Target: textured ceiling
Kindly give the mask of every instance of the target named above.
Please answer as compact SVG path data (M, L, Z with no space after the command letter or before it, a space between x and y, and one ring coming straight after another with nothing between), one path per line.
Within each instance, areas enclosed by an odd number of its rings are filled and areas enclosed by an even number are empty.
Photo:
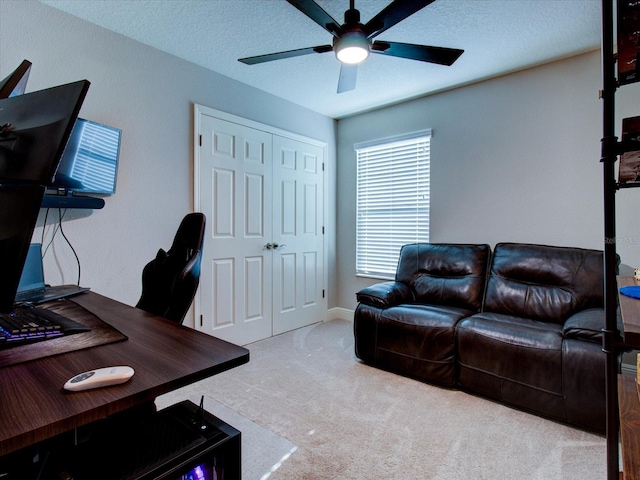
M464 49L465 53L450 67L373 54L358 68L357 85L354 91L336 94L340 65L333 53L315 54L249 66L238 62L239 58L332 43L332 36L284 0L39 0L44 3L141 42L333 118L340 118L382 106L596 49L600 46L600 0L438 0L384 32L375 39ZM363 24L389 4L390 0L355 0ZM340 24L349 5L349 0L316 0Z

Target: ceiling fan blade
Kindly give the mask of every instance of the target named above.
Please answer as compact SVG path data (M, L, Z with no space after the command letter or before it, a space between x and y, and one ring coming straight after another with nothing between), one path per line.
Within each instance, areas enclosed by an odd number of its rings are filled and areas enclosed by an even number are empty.
M379 41L372 44L371 51L374 53L438 64L449 66L453 64L465 50L440 47L427 46L394 42L387 42Z
M250 65L272 61L282 59L295 57L315 53L325 53L333 50L332 45L323 45L319 46L299 49L250 57L238 59L241 62Z
M364 27L364 31L368 38L373 38L391 27L435 1L436 0L395 0L372 18Z
M337 93L342 93L347 91L354 90L356 85L357 69L357 64L346 64L342 63L340 71Z
M291 4L316 23L333 35L338 36L341 31L340 24L334 20L331 16L316 3L312 0L287 0L287 2Z

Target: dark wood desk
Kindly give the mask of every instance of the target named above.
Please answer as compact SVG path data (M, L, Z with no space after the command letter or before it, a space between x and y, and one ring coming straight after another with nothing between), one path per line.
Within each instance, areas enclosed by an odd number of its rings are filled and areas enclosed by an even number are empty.
M640 480L640 462L638 453L640 446L640 405L635 378L624 375L618 375L618 411L620 422L621 455L623 463L622 478L626 480ZM623 346L635 349L640 349L640 300L620 294L618 295L623 325ZM617 277L618 287L640 285L633 277Z
M128 340L57 355L0 368L0 456L4 455L113 414L153 400L160 395L245 363L250 359L248 350L126 305L93 292L89 292L73 298L74 302L86 309L127 336ZM130 365L135 371L133 378L125 384L82 392L69 393L61 387L72 376L88 370L113 365Z
M632 376L624 375L618 375L618 385L620 424L620 437L622 450L623 470L623 478L626 480L636 480L640 479L640 466L637 453L640 449L640 403L638 393L638 387L635 380Z
M624 342L625 346L640 350L640 300L620 294L619 296L620 310L624 326ZM626 286L639 286L640 282L631 277L617 277L618 288Z

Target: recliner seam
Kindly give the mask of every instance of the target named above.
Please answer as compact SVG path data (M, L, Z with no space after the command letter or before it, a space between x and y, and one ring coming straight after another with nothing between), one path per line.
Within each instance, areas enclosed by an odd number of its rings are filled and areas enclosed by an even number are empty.
M501 376L491 372L486 371L482 369L470 366L459 361L455 362L460 366L467 368L474 371L480 372L498 379L502 381L506 381L514 383L543 392L547 393L564 398L564 393L558 393L551 391L509 378ZM459 376L458 379L458 384L463 386L459 381Z
M442 361L418 358L413 356L381 347L377 346L376 349L382 351L391 353L395 355L401 356L415 360L423 362L433 363L440 364L445 364L453 362L455 363L455 356L451 356L446 359Z
M519 347L540 350L551 350L561 352L561 349L539 348L518 344L516 344L512 341L506 341L486 335L480 332L470 329L466 330L474 333L474 334L497 341L498 342L511 345L515 345ZM561 335L558 336L562 339L564 338ZM561 342L560 348L562 345L562 340Z

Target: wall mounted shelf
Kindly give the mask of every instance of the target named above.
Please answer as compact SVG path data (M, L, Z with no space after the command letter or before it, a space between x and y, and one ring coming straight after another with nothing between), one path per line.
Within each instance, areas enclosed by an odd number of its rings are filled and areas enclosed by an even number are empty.
M80 196L58 195L45 195L40 208L65 208L88 209L102 209L106 203L103 198L96 197Z

